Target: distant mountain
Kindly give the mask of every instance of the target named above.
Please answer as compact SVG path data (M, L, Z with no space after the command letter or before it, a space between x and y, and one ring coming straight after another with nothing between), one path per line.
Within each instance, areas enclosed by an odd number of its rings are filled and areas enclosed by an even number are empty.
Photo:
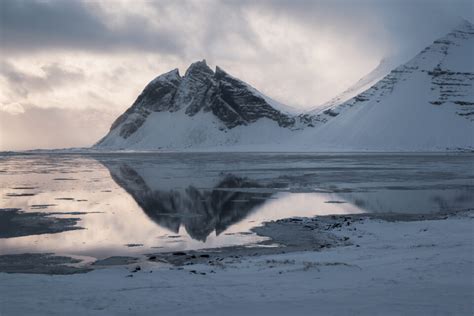
M287 134L311 123L306 118L292 114L292 109L277 102L259 92L247 84L233 77L217 66L215 73L203 60L192 64L186 72L185 76L181 77L177 69L161 75L150 82L139 96L132 106L113 123L109 134L95 146L99 148L152 149L180 149L190 147L228 145L247 143L266 143L278 134L273 131L279 131Z
M315 114L320 113L342 103L346 102L368 89L388 74L391 73L389 72L401 63L396 63L396 59L390 58L383 58L379 63L376 68L359 80L353 85L338 95L327 102L319 106L315 109L308 112Z
M389 71L390 63L383 62L372 72L342 94L316 110L300 113L269 98L242 81L233 77L218 67L214 73L204 61L196 62L189 67L184 77L180 76L177 69L159 76L148 84L132 106L113 123L110 132L94 146L98 149L159 150L218 150L295 151L417 151L473 150L474 144L474 26L466 21L445 36L435 41L407 63Z
M352 150L441 150L462 148L467 149L474 149L474 26L466 21L446 36L435 41L407 63L396 68L368 89L346 101L312 114L318 116L320 120L326 118L327 122L322 126L310 132L298 141L308 144L316 144L319 148Z

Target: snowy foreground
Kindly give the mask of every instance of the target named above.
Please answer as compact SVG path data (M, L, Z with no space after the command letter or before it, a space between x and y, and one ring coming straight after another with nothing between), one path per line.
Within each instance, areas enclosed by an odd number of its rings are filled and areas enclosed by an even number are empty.
M224 259L220 265L200 264L178 268L147 261L140 264L141 270L131 274L136 265L107 268L84 274L61 276L14 274L0 273L0 315L161 315L364 315L472 315L474 311L473 256L474 211L449 216L445 219L404 222L390 222L374 219L365 219L331 232L341 237L348 237L352 244L323 250L241 258L237 260Z

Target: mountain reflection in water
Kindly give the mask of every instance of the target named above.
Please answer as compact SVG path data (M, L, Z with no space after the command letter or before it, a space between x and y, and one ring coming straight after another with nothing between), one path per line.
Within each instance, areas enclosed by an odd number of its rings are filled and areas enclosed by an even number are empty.
M147 216L157 224L177 234L183 226L192 239L204 242L211 233L218 235L225 231L232 225L242 221L249 216L258 218L257 222L295 215L354 213L368 212L373 213L424 213L454 211L471 207L474 203L470 181L458 183L450 183L452 175L449 171L435 170L413 170L402 165L387 165L371 167L361 165L362 160L356 159L350 164L320 168L309 167L297 169L271 168L265 171L257 163L249 163L239 170L212 164L199 167L199 159L197 164L183 163L179 161L149 161L138 159L121 159L115 160L101 159L100 162L108 169L113 180L129 194L130 194Z
M151 220L160 225L178 234L181 224L193 239L205 241L208 235L215 230L217 236L231 225L240 221L272 195L271 193L256 193L244 192L234 190L241 188L260 188L257 183L230 174L225 176L212 190L200 190L191 185L181 190L160 191L149 187L142 177L131 167L125 163L117 167L109 169L115 182L128 192Z
M158 251L178 251L249 244L264 240L249 230L267 221L297 216L306 217L337 214L372 213L430 213L456 211L474 207L472 154L369 154L187 153L96 153L92 154L50 154L0 155L0 209L17 209L22 212L65 218L78 218L77 227L85 228L50 234L34 234L17 238L0 238L0 254L35 252L47 252L103 258L114 255L136 255Z

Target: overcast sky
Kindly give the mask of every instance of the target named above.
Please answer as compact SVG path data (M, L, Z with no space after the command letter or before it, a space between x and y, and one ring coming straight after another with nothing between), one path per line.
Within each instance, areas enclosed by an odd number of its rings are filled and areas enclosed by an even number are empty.
M114 118L130 106L146 84L157 75L177 67L183 75L189 63L205 58L212 68L217 65L275 99L303 110L318 106L347 88L374 68L383 57L402 63L457 25L464 18L473 21L474 9L472 0L341 0L205 1L129 1L115 0L93 1L56 0L52 1L18 0L0 0L0 150L89 146L105 134Z

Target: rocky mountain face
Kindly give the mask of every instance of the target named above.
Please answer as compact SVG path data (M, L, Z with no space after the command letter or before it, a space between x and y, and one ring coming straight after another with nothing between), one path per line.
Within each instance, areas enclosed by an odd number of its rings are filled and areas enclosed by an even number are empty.
M280 127L291 128L296 128L297 117L273 108L263 95L245 83L233 77L217 66L215 73L204 60L192 63L182 78L177 68L156 78L148 84L131 107L112 124L111 131L119 128L119 135L126 139L140 128L151 113L156 112L175 112L183 109L185 114L191 117L200 112L212 112L223 124L222 129L230 129L238 126L251 124L261 118L267 118L276 122Z

